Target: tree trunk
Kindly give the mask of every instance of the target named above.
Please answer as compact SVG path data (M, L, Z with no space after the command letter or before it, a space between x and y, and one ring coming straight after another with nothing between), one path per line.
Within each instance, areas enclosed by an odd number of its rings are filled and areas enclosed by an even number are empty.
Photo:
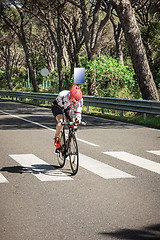
M31 82L33 86L34 92L39 92L38 84L36 80L34 71L33 66L30 59L28 48L25 42L26 41L23 41L22 37L21 39L21 43L22 43L25 54L26 60L27 65L29 69L29 74Z
M129 0L114 0L112 1L114 5L119 18L122 24L122 25L127 43L130 53L137 80L142 94L142 98L144 99L151 100L159 100L159 97L157 89L149 66L145 50L141 37L141 33L137 24L133 8L132 8Z
M70 71L70 81L74 73L74 63L70 58L70 66L71 64Z
M116 56L117 54L116 58L123 64L123 49L122 51L123 46L122 31L122 27L120 23L117 24L113 17L109 19L111 20L113 27L114 33L114 37L116 45Z
M95 56L98 49L98 45L101 38L102 32L105 25L109 19L110 18L111 10L111 5L110 3L108 9L104 18L100 20L99 18L99 14L101 3L102 5L102 0L97 0L93 10L92 25L90 28L90 20L88 16L88 12L87 5L85 0L80 0L80 6L82 14L82 27L83 31L84 39L85 44L88 58L89 61L94 61L94 56ZM88 90L88 94L91 95L97 95L96 79L96 75L95 72L91 75L93 76L89 76Z
M6 77L8 86L11 91L12 89L12 76L10 62L11 62L10 59L10 46L7 46L6 53L5 52L6 64Z
M21 24L20 29L21 29L21 33L19 33L17 34L22 44L24 51L26 59L26 62L29 69L29 74L31 82L33 86L34 92L39 92L38 84L36 80L34 71L32 63L30 57L29 51L26 40L23 24ZM20 17L23 19L23 16Z
M87 10L86 5L84 0L79 1L81 2L82 19L82 24L84 37L86 49L87 51L88 61L92 61L94 60L94 56L95 50L93 53L93 49L96 49L93 46L93 39L91 39L91 34L89 30L88 24L87 20L88 22ZM96 85L96 81L95 74L92 75L90 74L88 82L88 94L91 95L97 95ZM91 43L92 41L92 45ZM94 33L95 35L95 32Z
M62 91L64 87L63 75L62 70L62 66L63 50L61 38L61 30L60 15L59 11L57 9L57 30L56 28L57 32L57 43L58 47L57 56L57 64L59 79L59 91Z
M79 59L78 52L74 51L74 60L75 58L76 67L80 67L80 63Z
M123 46L123 42L121 38L117 38L119 39L116 39L116 44L117 54L117 58L123 65L123 52L122 48Z
M95 71L91 74L90 74L88 82L88 94L92 96L97 96L98 94L96 83L96 72Z
M0 48L3 54L5 61L6 77L7 82L8 86L8 87L11 91L13 89L12 82L12 69L13 67L11 65L10 47L8 44L5 49L2 45Z

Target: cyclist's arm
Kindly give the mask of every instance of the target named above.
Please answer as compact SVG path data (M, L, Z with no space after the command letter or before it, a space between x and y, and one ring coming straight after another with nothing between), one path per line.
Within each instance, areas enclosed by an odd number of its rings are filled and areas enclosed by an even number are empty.
M64 105L64 109L68 109L67 108L70 104L70 102L68 98L69 91L68 90L64 90L60 92L56 99L57 102L60 107L63 107Z
M80 124L81 120L82 111L83 101L83 97L81 101L77 103L76 108L76 120L78 120Z

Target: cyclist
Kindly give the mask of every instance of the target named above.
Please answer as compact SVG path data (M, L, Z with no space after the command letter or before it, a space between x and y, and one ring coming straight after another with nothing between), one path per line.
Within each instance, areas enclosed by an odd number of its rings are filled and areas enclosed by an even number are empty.
M69 90L64 90L60 92L55 101L53 101L52 106L52 112L55 117L57 121L56 130L54 141L54 143L57 152L60 147L60 143L59 139L61 130L62 130L63 126L58 124L58 123L63 122L63 108L64 106L65 115L68 120L69 118L69 121L75 121L78 125L81 121L81 116L83 103L82 92L80 88L75 84L74 84L69 92ZM74 112L74 105L76 108L76 112Z

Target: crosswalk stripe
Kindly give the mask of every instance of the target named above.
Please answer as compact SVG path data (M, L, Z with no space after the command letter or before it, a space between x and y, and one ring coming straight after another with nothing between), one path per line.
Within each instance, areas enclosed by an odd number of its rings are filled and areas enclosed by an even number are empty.
M80 161L80 166L88 170L105 179L123 178L133 178L136 177L125 172L119 170L106 164L92 158L84 155L83 154L79 154Z
M126 152L120 151L122 152L103 152L103 153L111 156L123 161L130 163L134 165L153 172L160 174L160 164L152 161L135 155L134 155Z
M7 183L8 181L0 172L0 183Z
M41 181L50 181L69 180L73 180L72 178L68 176L64 173L60 171L51 165L50 165L33 154L11 154L13 155L8 155L28 170Z
M160 156L160 151L156 150L152 151L146 151L153 154L158 155Z

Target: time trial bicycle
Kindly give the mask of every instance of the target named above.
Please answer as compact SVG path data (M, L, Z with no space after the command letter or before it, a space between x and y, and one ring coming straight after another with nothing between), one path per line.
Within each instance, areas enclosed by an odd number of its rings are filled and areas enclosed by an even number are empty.
M57 152L57 157L60 167L64 167L67 158L69 159L72 172L72 176L73 175L77 174L79 166L79 158L78 145L76 137L76 133L78 128L76 122L68 122L70 121L65 122L65 118L64 107L63 110L63 122L62 122L58 124L63 126L63 128L60 134L60 147ZM86 125L86 122L81 122L82 125ZM67 132L67 128L68 130L68 135Z

